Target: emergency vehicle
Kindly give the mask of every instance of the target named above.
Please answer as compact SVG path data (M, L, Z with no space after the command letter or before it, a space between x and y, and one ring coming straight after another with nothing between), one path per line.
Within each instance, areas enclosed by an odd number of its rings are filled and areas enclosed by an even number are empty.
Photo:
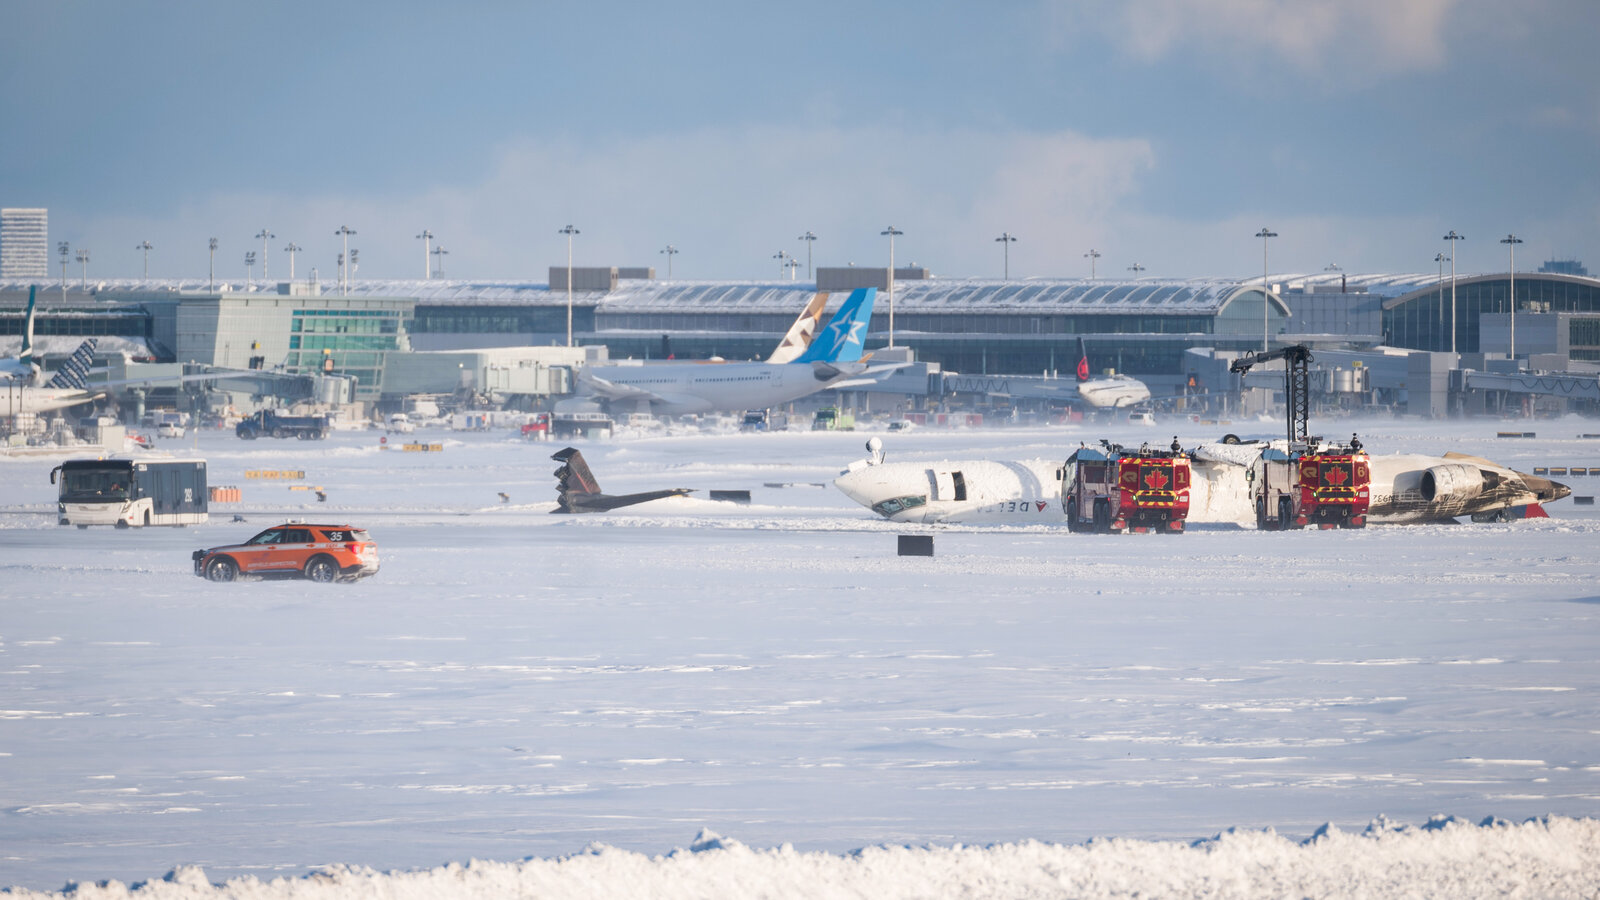
M1370 460L1354 437L1349 445L1326 444L1314 439L1309 443L1290 442L1287 451L1273 447L1266 449L1247 474L1258 527L1265 530L1297 529L1312 525L1325 529L1365 527L1370 498Z
M1174 442L1171 450L1157 450L1145 446L1133 451L1102 441L1102 448L1081 447L1069 457L1062 471L1062 501L1070 531L1102 533L1130 531L1139 532L1182 533L1189 508L1191 476L1190 459Z

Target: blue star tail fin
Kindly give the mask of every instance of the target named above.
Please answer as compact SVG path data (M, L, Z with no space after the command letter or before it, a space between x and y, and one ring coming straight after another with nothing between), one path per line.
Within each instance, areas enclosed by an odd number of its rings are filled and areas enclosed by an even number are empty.
M864 349L864 341L868 331L876 295L876 288L861 288L853 291L825 327L818 333L805 353L797 358L795 362L856 362L861 360Z

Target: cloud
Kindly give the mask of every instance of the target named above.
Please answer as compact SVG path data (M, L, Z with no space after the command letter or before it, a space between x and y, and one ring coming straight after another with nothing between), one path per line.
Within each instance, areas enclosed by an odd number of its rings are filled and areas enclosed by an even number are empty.
M922 262L940 272L999 276L1001 255L992 239L1004 229L1022 237L1011 258L1028 260L1036 272L1071 274L1048 249L1090 245L1108 217L1138 191L1141 175L1155 164L1153 150L1142 138L1100 139L1069 132L942 131L887 125L856 128L756 127L707 129L602 140L575 137L523 138L499 145L491 167L468 178L424 186L404 195L285 195L222 193L192 197L173 220L110 218L94 222L87 240L109 251L90 268L107 277L138 274L139 254L115 249L149 238L159 249L152 253L152 276L205 276L207 237L219 235L218 271L234 281L244 276L243 252L262 249L254 235L265 225L279 236L270 245L272 274L287 275L286 243L300 244L295 270L302 278L315 266L325 284L335 280L341 224L357 230L350 246L360 249L360 277L421 277L423 243L414 237L427 227L448 250L447 276L544 280L549 267L565 264L566 239L557 231L570 222L581 231L573 242L576 265L656 265L664 274L668 242L681 250L673 261L677 278L770 279L779 277L778 251L805 258L798 235L813 230L817 265L885 265L889 247L879 233L890 223L906 232L897 245L897 263Z
M1364 79L1376 74L1435 69L1446 63L1446 32L1451 13L1463 0L1120 0L1100 4L1074 5L1066 17L1072 28L1096 30L1134 58L1152 61L1183 53L1215 58L1223 65L1254 70L1287 66L1305 73Z

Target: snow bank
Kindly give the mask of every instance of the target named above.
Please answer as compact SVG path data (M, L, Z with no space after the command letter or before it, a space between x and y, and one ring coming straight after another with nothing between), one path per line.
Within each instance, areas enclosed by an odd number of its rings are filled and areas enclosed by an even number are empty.
M1112 839L1067 846L1030 841L987 846L873 847L842 855L797 851L790 845L760 851L704 831L688 849L651 857L598 844L575 856L514 862L470 862L417 871L382 873L369 869L337 867L302 878L262 881L250 876L213 886L199 867L176 868L161 881L128 885L118 882L67 886L61 893L13 892L19 898L72 897L78 900L235 898L241 900L344 898L461 898L680 898L736 897L883 898L1229 897L1593 897L1600 888L1600 820L1546 817L1514 825L1490 819L1476 826L1453 819L1437 819L1419 827L1395 827L1380 818L1359 835L1325 827L1307 841L1295 842L1268 831L1230 831L1193 844Z

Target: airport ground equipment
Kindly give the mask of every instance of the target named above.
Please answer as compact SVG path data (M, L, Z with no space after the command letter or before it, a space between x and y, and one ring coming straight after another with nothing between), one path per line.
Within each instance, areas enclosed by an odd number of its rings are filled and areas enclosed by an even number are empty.
M1247 475L1258 528L1267 530L1303 528L1311 524L1323 529L1365 527L1370 501L1370 459L1354 434L1348 444L1329 443L1308 434L1310 351L1304 345L1294 345L1269 352L1249 354L1231 363L1230 370L1241 375L1258 363L1283 359L1285 366L1285 394L1287 429L1287 449L1266 448Z
M812 424L812 430L837 430L850 431L855 429L855 420L853 414L841 410L836 407L822 407L815 412Z
M1062 498L1070 531L1104 533L1129 531L1177 534L1183 531L1189 508L1191 476L1190 459L1174 439L1172 449L1162 450L1146 446L1133 450L1103 441L1101 448L1081 447L1069 457L1062 471Z
M94 525L110 525L118 527L203 524L207 522L209 497L205 460L185 459L152 461L125 459L78 459L66 461L50 471L50 483L58 485L58 525L75 525L81 529Z
M243 439L252 440L262 436L268 436L280 439L294 437L302 440L325 439L331 429L331 418L325 415L291 416L269 409L263 409L236 424L236 435Z

